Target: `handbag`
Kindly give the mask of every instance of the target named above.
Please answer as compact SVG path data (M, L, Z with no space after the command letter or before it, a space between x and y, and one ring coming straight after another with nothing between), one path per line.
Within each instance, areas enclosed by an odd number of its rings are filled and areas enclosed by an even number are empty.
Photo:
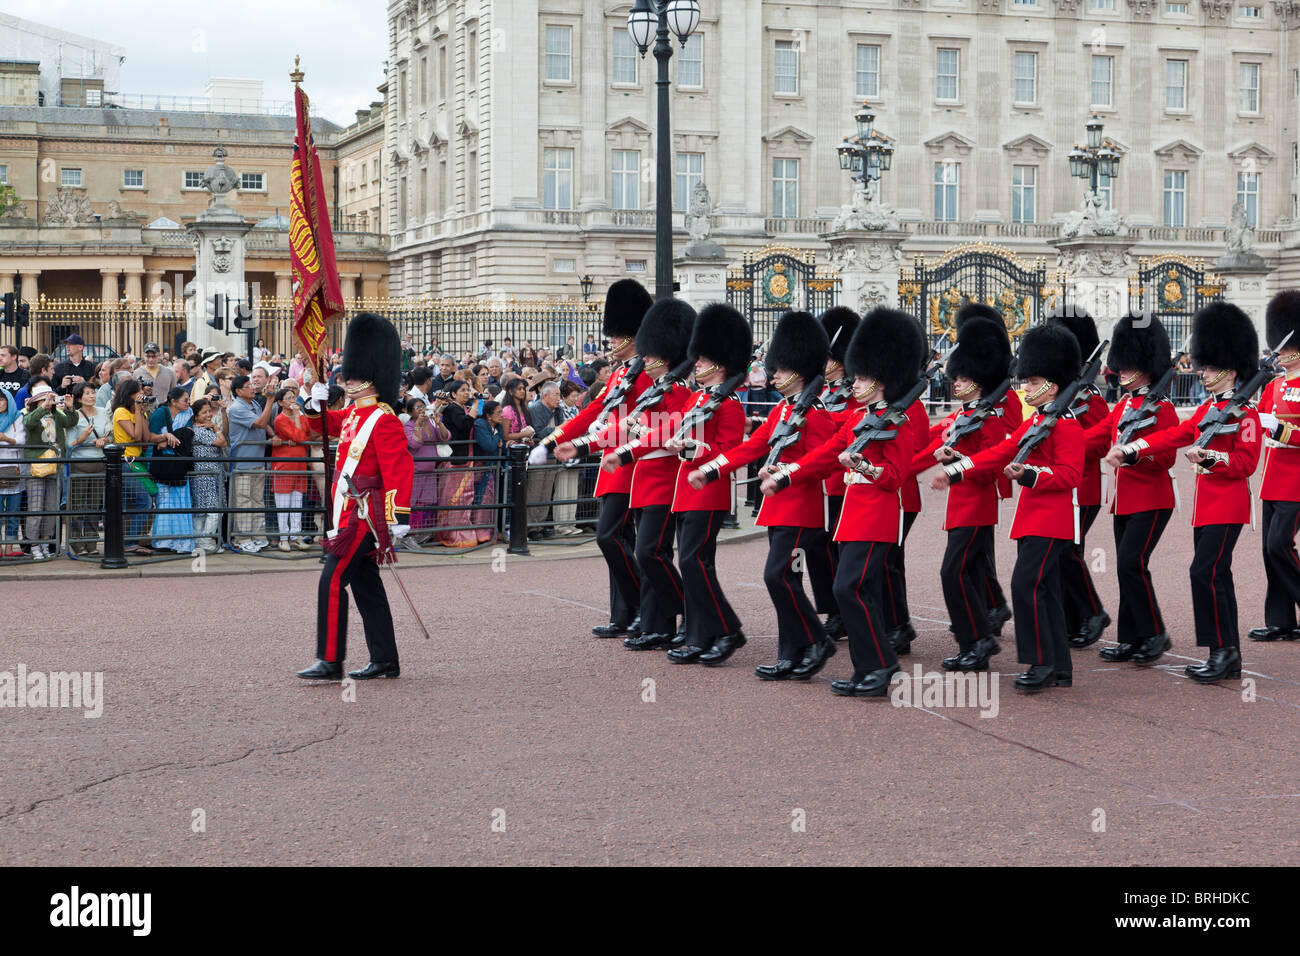
M105 468L103 458L91 458L89 459L76 459L71 462L71 472L74 474L85 475L103 475Z
M31 464L30 469L31 477L38 478L46 478L53 477L57 471L57 464L51 461L44 460L56 458L58 454L52 449L48 449L40 455L38 459Z
M156 496L158 491L156 482L149 475L147 467L137 459L129 459L127 463L130 471L137 476L142 489L150 496Z

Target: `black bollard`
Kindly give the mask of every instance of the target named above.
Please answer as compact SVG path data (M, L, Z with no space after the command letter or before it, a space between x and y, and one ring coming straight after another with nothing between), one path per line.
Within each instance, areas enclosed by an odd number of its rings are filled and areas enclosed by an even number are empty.
M527 518L526 481L528 446L521 444L515 444L508 447L510 492L512 507L509 545L507 550L509 554L522 555L529 555L527 532Z
M104 447L105 462L104 493L104 555L100 567L107 569L123 569L129 567L124 555L123 486L123 447L116 444L109 444Z

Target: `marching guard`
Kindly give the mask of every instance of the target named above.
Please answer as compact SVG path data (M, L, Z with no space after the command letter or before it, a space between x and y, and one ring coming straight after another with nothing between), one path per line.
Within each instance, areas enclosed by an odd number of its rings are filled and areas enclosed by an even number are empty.
M328 436L339 438L335 471L331 487L332 523L324 544L326 554L318 585L317 662L296 675L305 679L340 680L347 647L348 600L346 589L351 588L362 618L370 659L365 668L348 673L352 679L397 678L400 670L392 616L378 565L395 559L393 544L408 532L414 466L402 424L394 411L400 386L401 354L399 333L388 320L370 313L359 313L348 323L341 374L351 406L341 411L323 411ZM317 382L312 388L312 408L321 412L328 401L329 387ZM320 416L308 415L305 420L313 432L320 433ZM364 497L359 500L349 496L350 487Z

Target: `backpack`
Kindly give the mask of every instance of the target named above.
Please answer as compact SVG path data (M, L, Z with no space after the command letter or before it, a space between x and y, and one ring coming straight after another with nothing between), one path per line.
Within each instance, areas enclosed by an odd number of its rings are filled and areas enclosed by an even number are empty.
M148 461L149 474L155 481L171 486L185 485L193 468L193 462L188 460L193 457L193 430L187 426L173 431L181 443L175 448L168 447L162 450L155 449Z

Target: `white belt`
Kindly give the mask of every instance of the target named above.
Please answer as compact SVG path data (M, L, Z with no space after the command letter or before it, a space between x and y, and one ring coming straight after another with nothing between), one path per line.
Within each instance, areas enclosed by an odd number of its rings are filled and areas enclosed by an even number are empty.
M845 485L858 484L872 484L873 480L855 470L851 471L846 471L844 478Z
M657 449L646 454L639 459L642 461L660 458L671 457L675 457L677 452L664 449Z

